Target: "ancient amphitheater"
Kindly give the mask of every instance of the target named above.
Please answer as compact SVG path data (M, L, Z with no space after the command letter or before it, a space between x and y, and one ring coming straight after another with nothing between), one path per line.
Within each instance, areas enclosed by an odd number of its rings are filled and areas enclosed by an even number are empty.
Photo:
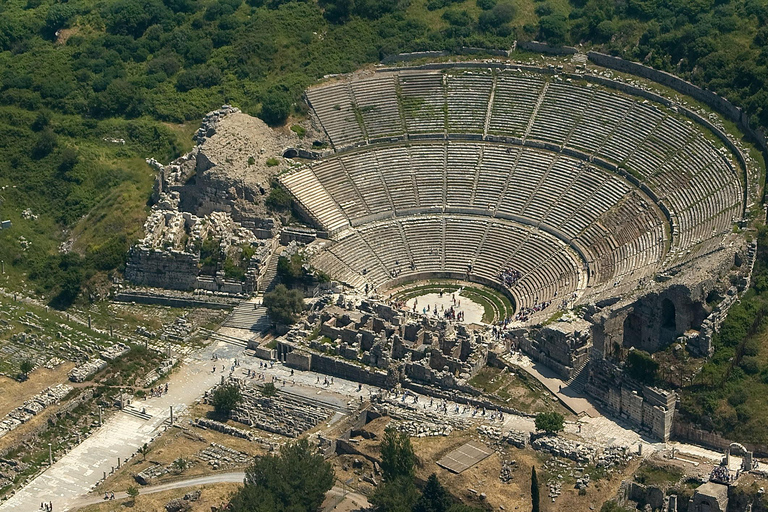
M744 249L731 233L745 214L747 179L742 155L728 149L725 134L691 121L674 105L667 107L637 94L617 81L568 78L550 70L504 66L494 67L428 66L423 68L393 69L340 79L308 89L306 99L335 149L325 159L284 172L279 178L311 220L328 234L331 242L313 256L312 264L351 286L385 292L399 283L436 277L464 279L502 290L515 301L518 319L530 323L552 314L557 307L611 302L651 291L662 296L686 267L706 280L733 263L733 252L724 257L722 248ZM673 335L701 325L704 298L715 286L710 282L706 290L690 291L685 298L670 298L654 306Z

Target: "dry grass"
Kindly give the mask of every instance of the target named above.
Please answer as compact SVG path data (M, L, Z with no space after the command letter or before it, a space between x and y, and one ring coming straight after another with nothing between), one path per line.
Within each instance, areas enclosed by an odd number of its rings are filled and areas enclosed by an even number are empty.
M436 462L444 455L472 439L483 441L470 431L455 432L447 437L412 438L412 443L421 463L416 475L421 479L425 479L434 472L443 484L457 497L471 505L480 506L486 504L493 510L498 510L501 504L507 510L530 510L530 479L532 466L540 467L544 459L542 455L529 449L504 448L460 474L454 474L438 466ZM575 488L567 488L564 484L561 496L553 503L548 497L548 492L540 470L539 475L541 498L541 510L547 512L558 512L564 510L571 512L588 512L599 509L602 503L614 496L620 486L622 479L629 478L640 462L634 461L623 472L614 474L611 478L590 484L586 495L580 496ZM503 460L517 461L513 471L513 479L508 483L503 483L498 479ZM485 493L485 498L480 498L480 493Z
M52 385L66 382L68 379L67 374L75 365L70 362L65 362L51 370L44 368L39 368L30 373L28 378L25 382L21 382L5 377L0 377L0 416L4 416L9 412L39 392Z
M130 499L110 501L92 505L78 509L78 512L117 512L121 511L150 512L164 512L166 503L173 499L182 497L188 492L198 489L202 491L200 499L192 504L192 512L209 512L214 507L220 507L227 502L229 496L239 488L241 484L227 483L218 483L213 485L199 486L192 488L178 489L137 496L134 504L130 506Z
M266 453L260 444L208 430L203 430L191 427L187 429L173 428L164 433L150 445L150 450L145 460L140 456L136 457L100 485L99 491L107 490L116 492L125 490L132 485L136 485L134 476L148 467L156 464L167 465L180 458L186 459L189 463L189 467L180 474L170 473L158 479L152 485L181 479L185 479L223 472L243 470L245 466L232 466L214 470L207 464L196 458L196 454L207 447L213 442L254 456Z

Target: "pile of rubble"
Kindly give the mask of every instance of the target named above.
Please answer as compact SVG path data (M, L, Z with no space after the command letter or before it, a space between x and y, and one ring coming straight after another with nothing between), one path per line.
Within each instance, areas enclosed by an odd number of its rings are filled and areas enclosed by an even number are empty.
M212 469L217 470L223 467L236 466L241 466L250 462L252 458L250 455L227 447L216 443L211 443L211 445L200 452L196 456L202 461L210 465Z
M168 502L164 507L166 512L186 512L192 509L192 503L198 501L201 495L200 489L195 491L184 494L183 498L176 498Z
M99 371L107 367L107 362L101 358L92 360L74 368L69 373L69 380L76 382L83 382Z
M143 379L143 387L149 387L161 377L171 371L174 365L178 362L178 358L169 358L163 360L158 367L150 371Z
M20 406L10 412L0 423L0 437L2 437L22 424L28 421L48 407L60 402L73 388L65 384L58 384L47 388L30 399L26 401Z
M486 425L481 425L477 427L477 432L497 442L509 444L521 449L525 448L528 442L530 435L526 432L511 430L504 432L499 428Z
M240 112L239 108L224 104L220 109L218 109L207 113L193 138L197 144L202 144L206 139L215 135L217 126L220 120L232 113Z
M513 478L513 469L516 465L516 461L514 460L509 461L506 460L502 461L502 466L500 472L499 478L502 483L509 483Z
M111 361L120 357L124 355L130 351L130 347L128 345L121 343L117 343L101 351L100 355L102 359Z
M141 485L148 485L154 480L171 472L171 466L164 466L161 464L156 464L146 468L134 476L134 480Z
M595 463L597 467L612 468L618 466L623 466L633 458L633 454L629 448L625 446L609 446L604 449L597 459Z
M557 482L552 482L548 484L548 496L554 504L556 499L561 495L562 489L562 485L559 481Z
M186 317L182 316L177 318L174 322L163 326L163 330L160 336L161 340L185 341L194 329L192 323L188 322Z
M397 430L405 433L412 437L449 436L453 430L452 426L445 424L441 425L436 423L415 421L403 421L396 426Z
M372 397L372 407L378 412L384 415L406 422L410 422L445 426L442 428L449 426L461 430L469 428L470 426L469 422L464 419L434 412L430 409L419 408L419 405L410 403L379 394Z
M579 490L584 489L588 486L590 481L590 477L589 474L584 474L584 475L576 479L575 488Z
M586 464L591 462L595 459L596 453L595 448L577 442L571 441L555 436L542 436L532 440L531 445L534 450L544 451L549 453L554 456L567 458L576 462Z
M29 469L29 465L20 460L12 459L4 459L0 458L0 489L4 488L13 484L17 476L25 472Z
M203 429L208 429L223 433L231 436L253 441L257 440L257 437L252 432L234 427L217 421L202 418L198 418L194 421L193 425Z

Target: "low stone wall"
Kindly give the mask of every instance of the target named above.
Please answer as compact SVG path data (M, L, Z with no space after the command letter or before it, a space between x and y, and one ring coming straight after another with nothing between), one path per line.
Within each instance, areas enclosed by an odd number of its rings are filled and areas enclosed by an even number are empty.
M568 46L552 46L546 43L535 41L523 41L517 43L517 47L527 51L555 55L573 55L579 52L576 48Z
M672 430L672 437L677 440L707 447L719 451L725 451L734 441L725 438L716 433L699 429L685 422L675 421ZM764 457L768 456L768 446L749 443L740 443L746 448L754 453L755 456Z

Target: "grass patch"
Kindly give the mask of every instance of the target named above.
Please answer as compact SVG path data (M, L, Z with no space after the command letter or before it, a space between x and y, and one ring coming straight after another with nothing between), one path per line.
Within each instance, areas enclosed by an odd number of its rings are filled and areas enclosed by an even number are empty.
M664 467L659 466L652 463L643 463L635 474L634 479L639 483L648 486L663 486L677 483L683 476L683 472L676 468Z

